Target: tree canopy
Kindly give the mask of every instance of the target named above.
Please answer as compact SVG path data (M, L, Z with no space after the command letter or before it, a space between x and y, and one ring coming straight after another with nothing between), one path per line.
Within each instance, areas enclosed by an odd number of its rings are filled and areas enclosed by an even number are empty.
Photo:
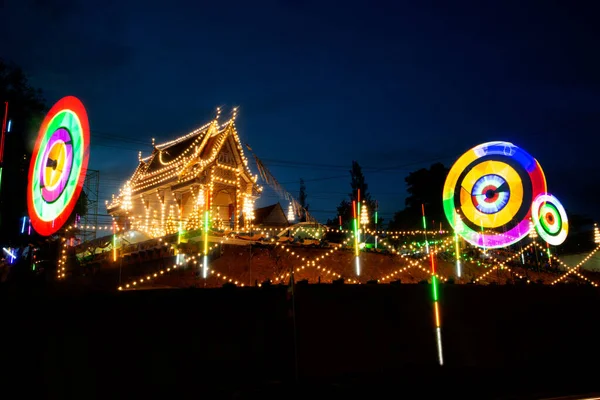
M20 67L0 59L0 116L4 118L5 102L8 102L8 118L11 122L11 131L6 134L5 139L4 157L2 178L0 189L0 240L12 242L20 232L20 220L27 214L26 197L26 190L28 179L29 162L34 141L41 122L47 109L41 90L33 88L29 83L27 76Z
M410 173L405 179L409 195L405 201L405 208L395 213L389 224L389 230L405 230L420 229L422 226L422 212L421 205L425 206L428 228L435 226L438 227L441 222L443 226L447 226L447 222L444 215L442 197L443 186L448 173L449 169L440 163L434 163L429 169L423 168Z
M352 161L352 165L349 171L351 179L350 183L351 191L349 194L349 200L343 199L337 207L338 216L341 216L342 220L342 226L346 229L351 229L353 216L352 205L352 201L358 199L358 192L360 189L360 199L366 203L370 221L373 223L373 216L376 205L369 192L367 183L360 164L356 161ZM336 219L329 219L327 223L330 226L335 227L339 226L339 219L336 215Z
M301 213L300 218L300 222L305 222L307 219L306 211L310 210L309 209L309 205L307 201L308 196L306 192L306 186L303 178L300 179L300 184L298 200L299 204L304 208L299 212Z

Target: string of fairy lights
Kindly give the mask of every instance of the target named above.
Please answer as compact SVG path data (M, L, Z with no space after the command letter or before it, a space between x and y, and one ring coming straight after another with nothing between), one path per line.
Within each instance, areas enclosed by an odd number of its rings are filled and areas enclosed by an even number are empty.
M306 268L313 267L320 269L327 274L332 274L333 277L342 277L341 275L316 263L338 250L343 248L353 238L349 237L341 244L333 248L329 249L322 255L317 256L314 260L310 260L306 261L304 257L300 259L307 262L299 267L293 268L293 272L300 272ZM517 275L520 279L526 279L505 264L518 257L533 245L533 242L511 257L503 261L493 258L492 261L499 264L494 266L479 277L475 279L475 283L481 281L492 272L498 269L502 270L505 269L510 271ZM429 273L429 271L420 265L419 261L423 261L427 259L428 255L423 256L417 260L409 260L405 254L398 253L397 250L385 243L382 244L392 252L409 261L409 265L391 273L379 279L378 281L384 281L405 270L412 267L417 267L424 272ZM451 245L452 239L448 238L439 244L439 246L432 254L437 254L445 251L447 247ZM275 246L281 246L281 249L286 251L290 256L301 257L295 251L291 251L289 245L282 242L274 242ZM282 281L290 276L290 272L286 272L275 277L273 281ZM190 262L197 263L196 256L187 257L185 262ZM433 275L444 282L449 279L437 274ZM349 283L360 283L353 279L349 279ZM304 230L304 228L298 228L297 230ZM276 241L272 237L271 242ZM217 247L216 243L213 247Z
M526 251L530 248L534 246L534 241L528 245L524 247L518 252L514 254L510 257L503 261L496 258L492 258L492 259L493 263L488 264L484 267L492 267L484 273L478 277L474 279L474 282L477 283L484 279L488 276L493 272L499 269L502 270L508 270L513 273L521 279L526 279L526 283L530 283L530 280L519 274L511 268L505 264L519 257ZM485 254L483 250L479 249L482 254ZM493 266L494 262L498 264L494 265Z
M325 258L330 256L339 250L344 248L347 243L353 239L353 236L345 240L339 245L327 250L324 254L319 255L312 260L305 260L305 257L301 257L301 261L306 261L305 264L295 268L291 267L293 272L299 272L307 268L314 268L324 273L333 277L342 278L342 275L327 268L320 265L320 260L325 260ZM290 277L290 271L276 276L272 279L276 282L281 281ZM360 283L360 282L351 278L345 278L351 283ZM300 258L300 255L292 251L290 255ZM288 252L290 251L289 247L285 248L286 244L281 243L282 247ZM276 247L279 243L275 243Z
M317 229L303 227L299 227L292 234L294 237L298 231L304 231L310 235L308 236L319 237L319 231L327 232L328 231L339 231L335 229L325 227L321 227ZM269 228L265 229L261 229L258 233L267 237L276 232L280 231L280 229L274 228ZM418 242L416 243L412 242L407 246L403 244L403 247L416 251L424 245ZM398 253L398 251L383 240L380 244L389 251L393 253ZM399 236L394 236L390 235L390 232L384 230L374 231L365 230L368 232L374 233L376 232L383 235L387 234L391 238L399 238ZM423 231L410 231L405 234L414 236L423 233ZM98 226L97 229L105 230L109 230L114 227L108 226ZM446 238L444 242L443 246L446 247L450 239ZM74 229L79 226L76 224L67 229ZM346 230L342 230L343 233L350 233L353 231ZM85 228L89 229L94 228L93 226L86 226ZM123 229L117 227L116 231L122 231ZM438 233L438 231L430 231L430 233ZM401 232L393 232L397 234ZM347 240L343 243L347 244ZM590 258L586 258L585 261ZM521 254L522 252L517 253Z
M427 269L422 266L420 262L427 260L431 255L427 253L415 261L415 260L409 260L406 254L402 254L384 242L383 245L389 248L392 253L398 255L402 258L406 259L409 263L409 265L391 273L384 276L377 281L384 281L389 279L401 271L404 271L410 268L415 267L426 273L431 276L441 280L441 281L446 282L448 281L448 278L437 273ZM440 247L431 252L435 255L442 252L450 243L452 239L448 238L440 243Z
M385 241L380 241L381 246L392 254L396 254L409 261L409 265L377 279L383 282L400 273L414 267L418 268L425 273L429 271L419 263L426 260L427 255L421 257L418 261L408 260L407 254L414 254L421 251L423 244L418 242L402 246L411 252L403 254ZM306 261L304 257L300 260L305 264L291 269L295 272L299 272L307 268L313 267L334 278L342 278L340 274L318 263L322 259L347 246L349 242L353 240L352 231L341 231L351 235L340 244L326 251L325 255L317 257L313 260ZM535 243L531 243L509 258L503 261L495 258L491 259L493 265L483 265L491 268L481 275L474 279L475 283L481 282L495 270L507 270L522 279L527 279L508 266L507 263L517 258L530 248ZM592 257L597 249L585 257L577 266L570 267L553 255L551 259L555 260L567 269L566 273L550 284L555 284L565 279L568 275L572 274L597 286L597 284L575 270L582 265ZM403 235L411 237L426 233L421 230L417 231L393 232L382 230L365 230L365 232L376 233L380 235L386 235L391 238L400 239ZM294 238L298 232L303 231L310 237L318 237L325 232L338 230L326 227L315 228L299 227L290 233ZM59 259L59 267L56 274L59 279L65 277L66 253L68 242L64 238L62 253ZM446 251L452 243L452 237L448 237L442 240L435 254ZM285 251L300 259L300 255L291 250L289 246L282 242L274 242ZM275 234L279 229L271 228L261 230L259 234L268 237ZM289 277L290 272L276 275L272 280L281 281ZM437 274L437 278L447 282L448 278ZM349 283L359 283L359 281L352 279L347 279ZM431 234L440 234L440 231L427 231ZM100 229L109 230L110 226L100 227ZM536 243L535 244L539 249L544 250L542 246ZM289 238L281 237L280 240L289 240ZM78 225L74 225L69 229L74 229ZM269 242L273 243L275 239L271 238ZM220 243L230 238L225 237ZM479 249L485 255L485 250ZM600 236L595 232L596 237Z

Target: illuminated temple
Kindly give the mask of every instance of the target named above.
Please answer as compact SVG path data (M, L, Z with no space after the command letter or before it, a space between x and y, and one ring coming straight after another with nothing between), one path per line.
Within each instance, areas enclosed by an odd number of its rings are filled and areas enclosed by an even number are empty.
M257 176L251 174L235 125L237 109L233 109L231 117L225 122L219 122L220 112L218 108L216 117L205 125L182 137L160 144L153 143L153 151L148 157L139 156L139 164L120 192L107 206L108 213L113 216L120 229L141 231L152 237L168 235L182 229L188 231L201 228L204 211L208 210L212 230L238 231L250 228L254 217L254 203L263 189L257 185Z

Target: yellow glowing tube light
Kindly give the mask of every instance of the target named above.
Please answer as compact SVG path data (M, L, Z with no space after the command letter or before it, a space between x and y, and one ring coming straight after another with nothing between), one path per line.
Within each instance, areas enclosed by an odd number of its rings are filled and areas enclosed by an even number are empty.
M203 269L203 278L206 279L208 275L208 240L209 218L209 210L210 196L208 195L209 191L207 191L207 200L205 201L204 224L204 246Z
M113 261L115 262L117 261L117 257L116 240L116 223L113 223Z

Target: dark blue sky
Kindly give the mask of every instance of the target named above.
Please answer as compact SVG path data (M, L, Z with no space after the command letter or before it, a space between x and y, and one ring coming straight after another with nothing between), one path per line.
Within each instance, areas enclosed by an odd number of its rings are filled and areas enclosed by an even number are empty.
M335 207L349 191L349 167L353 158L362 164L372 196L378 199L385 219L404 206L405 191L404 178L408 172L439 160L450 166L465 150L488 140L508 140L524 148L541 161L550 189L570 212L586 213L598 218L598 134L600 130L600 60L598 53L597 9L549 1L531 2L316 2L305 1L227 2L163 1L159 2L6 0L2 15L0 55L25 67L34 85L43 89L49 104L68 94L80 97L88 109L92 131L90 168L100 170L102 203L136 167L138 149L148 154L152 136L163 141L188 132L212 118L216 106L240 106L238 126L243 142L248 142L290 192L297 192L299 178L305 178L311 207L318 218L335 217ZM376 173L377 168L408 165ZM277 200L269 196L263 205ZM299 164L282 165L283 160Z

